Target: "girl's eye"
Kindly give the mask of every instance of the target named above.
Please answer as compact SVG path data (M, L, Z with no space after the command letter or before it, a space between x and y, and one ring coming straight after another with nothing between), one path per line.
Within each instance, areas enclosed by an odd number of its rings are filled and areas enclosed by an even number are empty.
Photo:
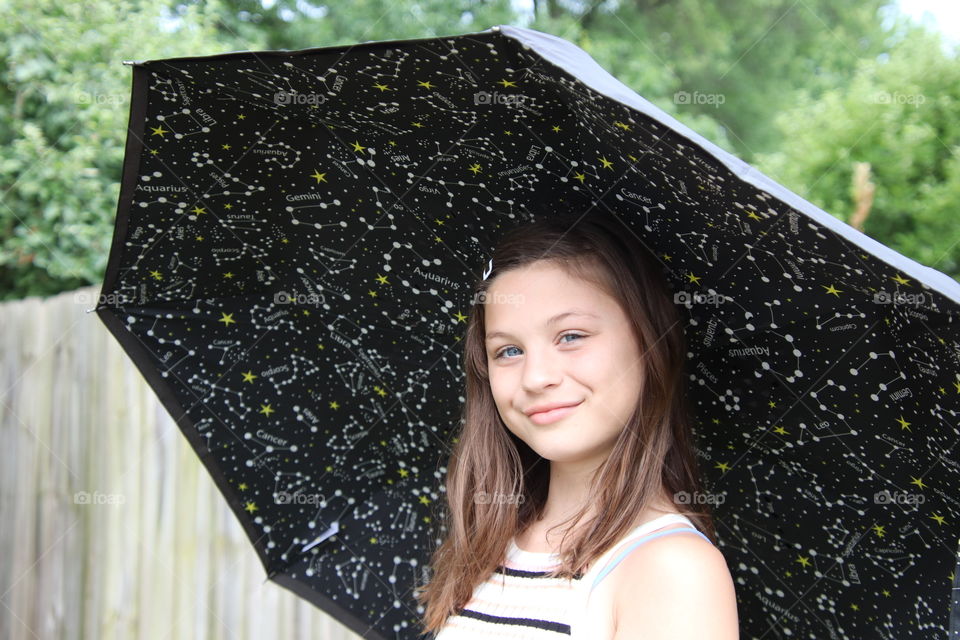
M498 350L494 356L495 360L502 358L505 352L511 349L516 349L516 347L510 346ZM560 336L561 341L566 337L585 338L586 336L582 334L576 333L565 333Z

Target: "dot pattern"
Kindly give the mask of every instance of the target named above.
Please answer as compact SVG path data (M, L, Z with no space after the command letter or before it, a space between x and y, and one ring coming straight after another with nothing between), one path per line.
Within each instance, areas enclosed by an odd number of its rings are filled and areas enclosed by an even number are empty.
M590 74L550 62L550 53L515 37L529 30L492 30L477 34L285 52L246 52L135 63L130 127L115 234L98 312L181 427L244 527L270 576L369 638L415 638L421 613L411 592L429 578L428 557L445 532L439 518L445 465L464 401L461 338L472 307L470 293L500 235L514 226L560 212L613 212L659 258L678 302L687 314L688 370L699 458L711 493L683 499L712 503L722 550L734 577L743 637L946 638L960 531L958 416L960 356L957 297L879 257L852 233L841 233L752 182L727 159L679 132L667 116L634 108L592 89ZM575 46L557 40L554 55L584 55Z

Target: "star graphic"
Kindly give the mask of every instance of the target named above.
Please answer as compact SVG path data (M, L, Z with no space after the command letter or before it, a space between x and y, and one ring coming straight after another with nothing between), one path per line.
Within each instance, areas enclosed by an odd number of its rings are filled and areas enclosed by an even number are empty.
M152 132L152 135L159 135L163 138L164 134L169 132L168 130L164 130L161 124L160 126L151 128Z
M481 172L480 164L476 163L474 164L467 169L475 174L473 175L475 175Z
M253 371L247 371L249 372L244 372L242 373L244 382L251 382L251 384L253 380L258 377L251 372Z
M224 322L225 326L229 326L231 323L235 323L235 320L233 320L233 314L228 314L224 312L220 312L222 313L222 318L217 321Z
M831 284L829 287L822 285L825 289L827 293L835 295L837 297L839 297L838 292L839 294L840 290L838 290Z
M269 417L269 415L275 411L270 404L266 404L266 405L261 404L261 408L259 412Z
M318 183L322 181L322 182L326 182L326 178L325 177L326 173L321 173L317 170L315 168L315 173L310 176L313 177L317 180Z
M430 81L418 81L418 85L425 88L429 89L433 89L433 85L431 85Z

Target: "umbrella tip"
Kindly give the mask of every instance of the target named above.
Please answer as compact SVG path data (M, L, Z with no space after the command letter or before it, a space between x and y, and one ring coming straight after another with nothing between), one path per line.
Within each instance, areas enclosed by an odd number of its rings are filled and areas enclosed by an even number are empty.
M123 65L132 66L136 64L136 62L132 60L126 60L122 61L122 63Z

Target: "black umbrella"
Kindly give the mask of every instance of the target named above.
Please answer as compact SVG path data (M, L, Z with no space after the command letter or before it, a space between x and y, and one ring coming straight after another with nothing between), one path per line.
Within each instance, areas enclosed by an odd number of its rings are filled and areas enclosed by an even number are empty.
M853 230L691 131L619 83L576 46L552 36L521 28L502 27L467 35L293 51L249 52L133 63L132 105L116 228L98 313L143 373L211 473L256 548L269 576L369 638L417 637L419 613L411 591L429 578L426 564L442 530L437 520L446 459L462 408L459 336L472 307L471 290L499 237L513 226L561 212L613 212L664 260L678 301L689 310L690 374L702 460L714 496L719 540L736 582L743 637L862 638L944 637L948 629L960 523L957 411L960 407L960 285Z

